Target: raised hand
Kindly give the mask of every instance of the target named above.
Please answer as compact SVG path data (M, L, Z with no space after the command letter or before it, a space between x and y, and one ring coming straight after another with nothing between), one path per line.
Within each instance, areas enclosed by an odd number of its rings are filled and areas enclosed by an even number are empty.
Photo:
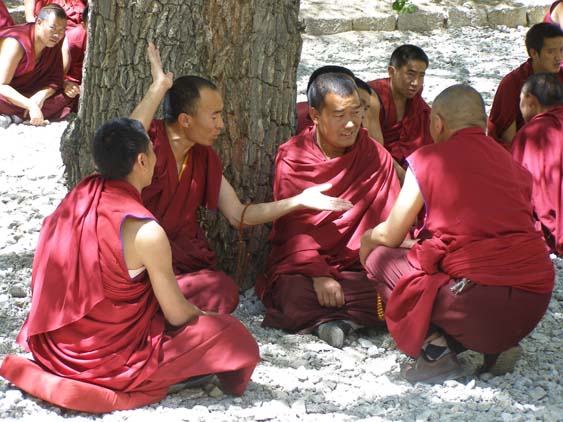
M174 76L172 72L164 72L161 60L159 51L153 43L149 42L147 49L147 54L150 64L153 83L158 85L166 90L170 89L172 87Z
M304 207L317 210L340 211L345 211L352 208L353 204L347 200L333 197L322 194L322 192L329 190L333 185L329 183L315 186L305 189L299 196L299 203Z

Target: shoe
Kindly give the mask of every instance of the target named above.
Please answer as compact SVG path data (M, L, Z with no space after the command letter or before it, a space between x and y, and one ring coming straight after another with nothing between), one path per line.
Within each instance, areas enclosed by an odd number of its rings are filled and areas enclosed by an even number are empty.
M523 352L522 346L518 345L498 354L484 354L484 363L478 371L478 374L488 372L496 376L512 372L514 369Z
M437 360L432 361L428 360L422 356L418 357L414 365L408 365L402 368L401 372L401 376L413 384L418 382L430 384L438 384L448 380L456 379L464 375L463 369L454 353L449 353Z
M212 382L215 376L214 374L206 374L204 375L196 376L189 378L182 382L175 384L171 385L168 390L169 394L178 392L184 389L192 389L199 388L203 387Z
M23 119L17 115L11 115L9 116L14 124L19 124L23 123Z
M341 349L343 347L346 336L351 330L351 326L345 322L340 320L336 320L320 324L316 329L315 333L319 338L327 343L333 347Z
M6 129L12 122L11 116L0 114L0 128Z

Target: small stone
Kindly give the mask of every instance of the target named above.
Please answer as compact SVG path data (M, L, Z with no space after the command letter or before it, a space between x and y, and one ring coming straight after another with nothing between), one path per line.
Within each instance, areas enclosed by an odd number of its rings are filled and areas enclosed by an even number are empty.
M369 357L375 357L379 355L381 353L379 348L377 346L373 345L372 346L368 348L367 353Z
M473 379L466 384L466 388L470 389L474 389L476 384L476 383L475 379Z
M532 399L536 401L538 401L545 397L547 393L546 392L544 389L538 386L530 391L529 394Z
M364 338L359 338L358 341L361 347L368 349L373 346L373 343L370 341Z
M213 398L220 398L223 396L223 392L217 387L215 386L212 390L208 392L208 395Z

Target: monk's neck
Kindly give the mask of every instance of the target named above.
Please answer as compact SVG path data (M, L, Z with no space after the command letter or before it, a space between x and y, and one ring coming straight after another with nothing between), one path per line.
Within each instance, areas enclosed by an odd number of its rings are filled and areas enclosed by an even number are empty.
M34 49L35 59L38 60L41 55L42 51L46 48L46 46L40 39L37 35L36 33L34 36Z
M397 121L401 121L403 119L405 112L408 99L404 96L395 91L391 85L391 91L393 102L395 106Z
M327 160L329 160L334 158L339 157L345 154L346 150L345 148L334 148L327 144L328 143L323 142L317 131L316 136L316 142L322 152Z
M185 160L190 150L195 144L195 142L189 140L184 134L182 130L174 125L165 124L166 131L170 146L176 161L178 168L180 169Z

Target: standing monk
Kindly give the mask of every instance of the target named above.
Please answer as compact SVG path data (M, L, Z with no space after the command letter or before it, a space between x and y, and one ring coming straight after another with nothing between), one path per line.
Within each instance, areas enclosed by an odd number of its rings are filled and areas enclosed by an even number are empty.
M2 0L0 0L0 29L7 26L11 26L14 25L13 19L12 18L7 8Z
M506 146L510 145L515 134L524 125L524 120L519 108L519 101L521 89L525 81L533 74L541 72L554 73L563 83L563 71L561 67L563 59L563 31L559 26L548 23L538 23L531 27L526 34L526 47L529 57L527 61L504 77L501 81L495 95L488 121L488 135Z
M27 22L34 22L39 13L40 9L48 4L58 4L63 8L67 16L67 23L68 29L78 25L82 22L82 16L83 10L88 4L88 0L24 0L24 13Z
M531 204L531 179L529 173L514 161L508 152L485 135L486 115L482 97L468 85L455 85L443 91L433 103L430 129L436 144L425 146L409 156L405 182L387 220L365 233L362 239L360 256L386 305L385 314L387 325L400 350L417 359L414 365L403 368L402 375L411 382L438 382L459 376L462 371L455 355L467 348L485 354L484 371L501 374L512 370L521 350L518 344L538 323L547 309L554 283L554 270L541 235L535 228ZM426 212L423 236L410 250L398 248L423 206Z
M35 23L31 23L9 27L0 30L0 125L5 127L14 122L19 122L23 119L29 119L32 125L42 125L46 119L53 120L61 120L69 114L71 100L62 93L63 77L63 70L61 46L66 26L66 16L64 11L59 5L49 5L42 8Z
M225 313L233 312L238 303L239 293L237 284L224 273L215 269L215 253L210 247L197 219L197 212L200 206L220 211L234 227L254 225L272 221L288 213L305 207L334 210L348 209L351 205L348 201L328 197L321 194L328 186L313 187L285 200L270 203L243 205L231 185L222 174L221 160L212 147L224 126L222 118L223 102L220 92L212 82L198 76L183 76L171 82L172 75L163 73L158 53L151 44L148 49L153 82L146 95L130 116L143 122L155 149L157 160L153 181L142 193L143 202L158 219L168 236L172 247L173 262L176 273L191 273L186 277L193 281L186 285L185 295L202 309ZM164 120L152 120L153 116L164 96Z
M533 181L532 200L535 215L539 221L547 243L551 251L559 255L563 255L563 197L562 193L563 171L563 86L556 77L548 73L541 73L532 76L527 80L522 88L520 106L523 117L527 123L517 132L512 145L512 154L514 159L530 171Z
M275 164L274 199L282 200L318 183L331 183L332 187L329 192L353 203L354 207L345 212L303 210L280 218L274 222L270 238L272 246L265 276L256 282L256 293L268 309L262 325L304 334L312 332L334 347L341 348L348 333L359 326L375 326L383 324L378 317L378 296L373 284L367 277L359 262L358 253L360 237L367 228L385 219L399 190L399 183L394 170L392 157L381 145L369 137L367 131L361 127L363 109L354 81L342 74L330 73L317 77L308 91L308 100L314 124L279 147Z
M97 130L92 143L93 158L100 173L87 177L70 192L43 225L33 265L31 310L16 341L33 354L33 361L17 356L8 356L3 362L0 374L24 391L63 407L81 411L100 412L134 408L159 401L165 397L172 385L203 374L217 374L226 392L238 395L242 394L259 359L257 344L245 327L231 315L208 315L184 297L181 290L186 279L173 274L170 246L164 231L155 218L142 204L140 191L151 182L156 157L145 130L139 121L120 117L106 123Z
M429 131L429 121L430 109L421 95L423 88L425 74L429 64L428 57L422 49L414 45L404 44L394 50L391 56L388 69L389 78L378 79L368 82L377 95L375 108L379 110L379 120L383 138L383 144L399 165L404 169L407 165L405 159L408 155L423 145L431 144L432 140ZM400 172L401 180L405 172Z

